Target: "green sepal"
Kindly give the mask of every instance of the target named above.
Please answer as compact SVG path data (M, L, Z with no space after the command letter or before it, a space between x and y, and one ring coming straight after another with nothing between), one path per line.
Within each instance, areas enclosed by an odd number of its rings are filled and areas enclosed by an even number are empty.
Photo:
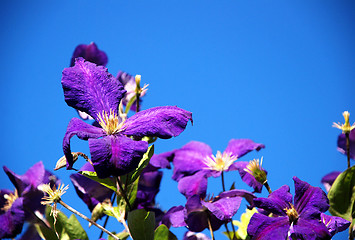
M134 240L154 240L155 218L155 216L154 212L148 212L143 209L138 209L128 213L127 223L130 230L131 235Z
M329 212L333 215L338 216L350 221L355 218L355 165L342 173L337 177L328 193L328 197L330 205Z
M164 224L162 224L155 230L154 239L155 240L177 240L177 237L171 232L169 230Z
M83 171L79 173L83 174L82 175L95 181L112 190L116 192L117 192L116 182L112 179L110 178L106 178L102 179L97 177L97 173L95 172Z

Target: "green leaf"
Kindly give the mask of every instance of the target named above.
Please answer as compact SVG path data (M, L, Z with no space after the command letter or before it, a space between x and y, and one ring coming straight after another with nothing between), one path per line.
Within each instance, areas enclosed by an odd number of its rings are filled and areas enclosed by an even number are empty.
M70 239L76 239L87 240L88 238L88 237L85 231L82 227L81 225L74 214L72 214L68 220L61 223L64 225L65 231L68 235L69 235ZM62 221L63 219L59 220Z
M64 225L63 222L66 222L68 219L66 215L58 210L56 211L58 211L56 224L54 226L54 219L52 215L51 214L52 207L48 205L47 205L45 214L46 216L46 218L50 225L54 233L57 232L61 240L64 240L67 235L64 229Z
M176 236L171 232L169 230L164 224L162 224L155 230L154 239L155 240L177 240Z
M334 182L328 194L329 201L330 205L329 212L333 215L338 216L350 221L354 218L355 214L355 206L354 208L355 202L355 165L340 174Z
M43 239L50 240L58 240L58 238L56 234L53 230L49 228L39 224L35 224L35 227L39 236Z
M82 171L81 173L82 175L91 179L95 181L112 190L116 192L117 192L117 189L115 181L114 181L110 178L103 178L105 179L98 178L96 172Z
M138 209L128 213L127 223L130 230L131 235L134 240L154 240L155 218L155 214L152 212L148 212L143 209Z
M120 240L124 240L128 238L129 236L130 235L126 232L125 231L115 234ZM108 236L108 240L114 240L114 238L110 236Z

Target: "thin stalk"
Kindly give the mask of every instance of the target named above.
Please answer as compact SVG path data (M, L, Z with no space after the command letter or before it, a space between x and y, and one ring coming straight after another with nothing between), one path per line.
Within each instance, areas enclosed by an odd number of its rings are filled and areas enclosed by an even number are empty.
M107 224L109 217L107 214L105 220L103 227L105 228ZM112 198L111 202L112 204L115 200L116 194L114 194ZM102 230L99 237L99 239L102 238L104 232Z
M124 199L127 204L128 207L131 212L132 208L127 197L126 192L125 192L123 187L120 181L119 176L117 179L117 182L121 191L119 192L121 192Z
M136 93L136 112L139 112L140 104L139 102L140 98L140 93Z
M94 225L104 232L111 236L112 237L117 240L121 240L119 238L112 233L95 222L84 215L68 205L61 200L57 201L64 207L68 209L70 211L79 216L93 225Z
M228 228L227 223L224 223L224 225L226 229L227 235L228 233L228 238L231 240L232 240L232 238L230 232Z
M224 176L224 171L222 171L221 175L222 185L223 193L225 191L225 187Z
M233 236L235 236L236 232L233 222L233 221L232 219L231 224L233 231Z
M349 228L349 240L353 240L354 238L353 228L354 226L355 220L353 219L351 224Z
M349 133L345 133L346 139L346 148L347 158L348 170L350 167L350 144L349 137Z
M264 184L264 185L268 191L270 195L272 192L272 191L269 185L268 184L267 180Z
M212 228L210 220L210 216L209 215L207 219L208 223L208 226L210 231L211 237L212 240L215 240Z

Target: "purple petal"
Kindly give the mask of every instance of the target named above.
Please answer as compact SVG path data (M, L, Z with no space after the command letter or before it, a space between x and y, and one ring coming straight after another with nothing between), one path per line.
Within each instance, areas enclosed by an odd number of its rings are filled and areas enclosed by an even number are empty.
M95 172L95 171L91 163L87 162L78 170L81 171Z
M113 193L113 191L99 183L80 174L76 173L77 174L72 174L71 173L70 178L75 188L76 192L80 198L84 201L90 210L91 212L95 207L98 203L102 203L105 199L111 199L111 197Z
M324 176L321 180L321 182L324 186L327 192L329 192L330 189L335 180L341 172L339 171L334 171Z
M150 164L154 166L155 167L164 169L165 168L169 169L171 168L170 163L173 159L175 154L175 150L172 151L159 154L154 154L150 160Z
M182 206L175 206L171 208L170 208L163 217L162 220L162 224L166 225L169 229L171 227L169 226L177 227L181 227L186 226L186 224L184 218L185 212L185 208Z
M98 65L106 66L106 65L108 61L107 55L103 51L99 50L96 44L92 42L89 45L81 44L76 47L73 54L70 65L71 67L74 66L76 58L81 57L90 62L94 63Z
M103 111L110 112L110 110L117 111L119 103L126 91L124 89L121 83L107 71L107 69L101 66L97 66L90 62L85 61L81 58L77 58L74 67L64 69L62 75L62 84L66 103L70 106L76 109L87 113L96 120L98 119L98 113L102 114Z
M83 140L87 140L90 138L97 138L105 136L105 133L103 129L88 124L77 118L72 118L68 125L63 141L63 151L65 155L67 162L67 169L71 169L73 165L73 157L71 153L70 144L70 139L75 135L79 138Z
M337 150L343 154L347 155L346 148L346 138L345 134L341 134L338 136L337 145ZM349 140L350 158L351 158L355 160L355 129L354 129L350 132L349 136Z
M23 207L23 198L17 198L12 204L11 208L7 211L4 213L0 215L0 239L7 238L13 238L20 233L21 233L22 229L25 219L25 215Z
M243 156L249 152L255 150L259 151L261 149L266 147L262 144L256 143L249 139L233 139L231 140L230 140L227 147L224 152L231 153L232 153L233 156L238 156L238 158L242 157Z
M237 169L242 179L242 181L246 183L246 184L254 189L254 192L261 193L263 185L259 182L257 181L253 175L246 171L245 170L246 166L250 163L249 162L237 161L238 162L234 162L231 166L230 169ZM267 173L264 169L261 170L263 170Z
M291 191L290 190L289 186L285 185L284 185L270 194L269 194L268 198L258 198L254 199L254 205L274 214L277 216L286 216L286 214L284 210L286 208L290 208L290 203L292 203L292 196L289 191Z
M241 203L242 199L241 197L222 197L215 201L211 202L206 202L202 201L202 205L206 207L210 212L220 220L225 221L231 220L238 210Z
M122 128L123 128L122 133L126 135L139 137L150 136L166 139L177 136L185 129L188 121L192 121L192 113L174 106L165 106L163 107L156 107L141 111L135 114L131 117L126 120Z
M256 197L256 196L250 192L245 190L235 189L220 193L218 196L220 198L237 197L241 197L245 198L252 208L254 205L253 201Z
M137 208L144 208L155 205L155 197L158 193L160 189L160 184L163 174L163 172L157 170L149 164L148 163L148 167L144 168L140 176L138 185L137 196L135 202L137 206Z
M148 148L148 143L144 141L135 141L125 136L119 135L115 136L107 136L101 139L89 139L89 146L93 164L95 170L99 178L105 178L111 176L118 176L126 174L135 169L138 165L144 154Z
M329 206L329 201L324 191L318 187L314 187L303 181L294 176L293 178L295 185L295 196L294 201L296 210L301 217L305 219L313 219L320 220L320 213L328 210Z
M330 240L331 237L329 232L325 225L317 220L311 220L300 218L299 218L296 224L294 224L291 230L291 238L293 237L296 239L318 240L320 239L324 240L328 239Z
M119 71L117 78L122 84L127 92L126 91L125 97L122 99L122 103L126 106L130 99L136 95L135 91L136 85L135 77L125 72ZM134 111L137 111L136 106L137 108L136 101L134 101L131 106L130 109ZM141 99L140 97L140 101L141 103ZM142 93L141 96L142 98Z
M207 144L200 142L195 141L191 141L182 147L181 149L175 150L173 161L174 169L172 178L178 182L182 177L191 175L205 168L207 166L203 163L203 159L207 156L212 154L212 150Z
M282 240L286 239L290 226L288 217L278 217L274 218L268 217L262 214L256 213L252 216L252 217L249 224L248 225L247 231L249 236L254 240L274 240L278 239Z
M200 171L191 176L187 176L180 179L178 183L178 188L179 192L183 194L186 198L188 198L194 195L197 195L203 198L206 196L207 186L207 179L206 174L202 171Z
M328 230L328 231L332 237L333 236L337 233L346 230L350 226L351 222L340 217L333 216L329 216L325 214L321 213L321 221L324 223Z

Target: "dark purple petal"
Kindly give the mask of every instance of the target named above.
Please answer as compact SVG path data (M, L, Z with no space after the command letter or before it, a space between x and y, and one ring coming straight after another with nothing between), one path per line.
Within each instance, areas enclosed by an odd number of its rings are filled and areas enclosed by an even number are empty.
M76 173L77 174L72 174L71 173L70 178L75 188L76 192L80 198L84 201L90 210L91 212L95 207L98 203L102 203L105 199L111 199L113 192L112 190L95 181L88 178L80 174Z
M177 136L185 129L188 121L192 121L192 113L174 106L165 106L163 107L156 107L141 111L135 114L131 117L126 120L122 128L123 128L122 133L126 135L139 137L150 136L166 139Z
M21 233L22 229L25 219L25 215L23 207L23 198L17 198L12 204L11 208L7 211L4 213L0 215L0 239L7 238L13 238L20 233Z
M115 136L107 136L101 139L89 139L89 146L93 164L95 170L99 178L105 178L111 176L118 176L126 174L135 169L138 165L144 154L148 148L148 143L144 141L135 141L125 136L119 135Z
M341 134L338 136L337 145L337 150L343 154L347 155L346 148L346 138L345 134ZM354 159L355 161L355 129L354 129L350 132L349 137L349 142L350 154L350 158Z
M186 226L185 219L184 221L185 212L185 208L182 206L175 206L171 208L170 208L163 217L162 220L162 224L166 225L169 229L171 227L169 226L177 227L181 227Z
M331 236L334 236L336 233L341 232L345 230L350 226L351 222L340 217L333 216L329 216L323 213L321 213L321 220L327 228Z
M238 158L242 157L243 156L249 152L255 150L259 151L261 149L266 147L262 144L256 143L249 139L233 139L231 140L230 140L227 147L224 152L231 153L232 153L233 156L238 156Z
M104 111L108 113L112 110L117 114L118 104L126 92L120 82L107 71L107 69L101 66L97 66L90 62L85 61L81 58L77 58L74 67L64 69L62 75L62 84L66 103L70 106L76 109L87 113L96 120L98 119L98 114Z
M296 224L294 224L291 230L291 238L293 237L296 239L318 240L324 240L331 239L330 232L329 234L328 230L325 225L317 220L311 220L300 218L299 218Z
M255 195L248 191L244 190L236 189L232 189L234 190L228 190L230 191L223 192L218 195L218 198L242 197L245 198L250 205L251 208L255 206L254 205L253 201L256 197Z
M81 44L76 47L73 54L70 65L71 67L74 66L76 58L81 57L90 62L94 63L98 65L106 66L106 65L108 61L107 55L103 51L99 50L96 44L92 42L89 45Z
M211 148L206 144L202 142L192 141L182 147L181 149L175 150L173 160L174 169L172 178L178 182L182 177L192 175L197 172L207 167L203 162L203 159L212 154Z
M246 183L246 184L254 189L254 192L261 193L263 185L263 184L257 181L253 175L246 171L245 170L246 166L250 163L248 162L241 161L237 161L233 163L229 169L237 169L242 179L242 181ZM263 169L261 170L264 170L267 175L267 172Z
M63 141L63 151L65 155L67 162L67 169L71 169L73 165L73 157L71 153L70 144L70 139L75 135L79 138L83 140L87 140L90 138L97 138L105 136L105 133L103 129L88 124L77 118L72 118L68 125Z
M95 171L91 163L87 162L78 170L81 171L95 172Z
M327 192L329 191L331 187L335 180L341 172L339 171L334 171L324 176L321 180L321 182L324 186Z
M201 197L199 198L203 198L206 196L207 186L207 179L206 174L202 171L200 171L191 176L187 176L180 179L178 183L178 188L179 192L183 194L186 198L188 198L194 195L197 195Z
M268 217L262 214L255 213L252 217L248 226L247 230L248 234L251 238L251 240L278 240L278 239L282 240L286 239L290 226L288 217L280 217L274 218Z
M40 237L34 224L32 224L27 227L27 228L21 236L19 240L42 240L42 238Z
M292 203L292 196L289 191L291 191L290 190L289 186L285 185L284 185L270 194L269 194L268 198L258 198L254 199L254 202L255 206L263 209L276 215L277 216L286 216L285 210L283 209L288 208L290 208L290 203Z
M231 220L238 210L241 203L242 199L241 197L223 197L221 198L220 198L216 201L211 202L207 202L201 201L202 205L206 207L210 212L220 220L225 221Z
M299 216L305 219L313 219L320 220L320 213L328 210L329 206L329 201L324 191L318 187L314 187L303 181L294 176L293 178L295 185L295 199L294 197L295 208L298 212Z
M159 192L160 184L163 174L163 172L157 170L149 164L146 168L144 168L140 176L138 184L137 197L136 195L135 206L136 204L138 209L143 208L151 207L155 205L155 197L158 193Z
M155 167L164 169L165 168L169 169L171 168L170 163L173 159L175 154L175 150L172 151L159 154L154 154L150 160L150 164L154 166Z

